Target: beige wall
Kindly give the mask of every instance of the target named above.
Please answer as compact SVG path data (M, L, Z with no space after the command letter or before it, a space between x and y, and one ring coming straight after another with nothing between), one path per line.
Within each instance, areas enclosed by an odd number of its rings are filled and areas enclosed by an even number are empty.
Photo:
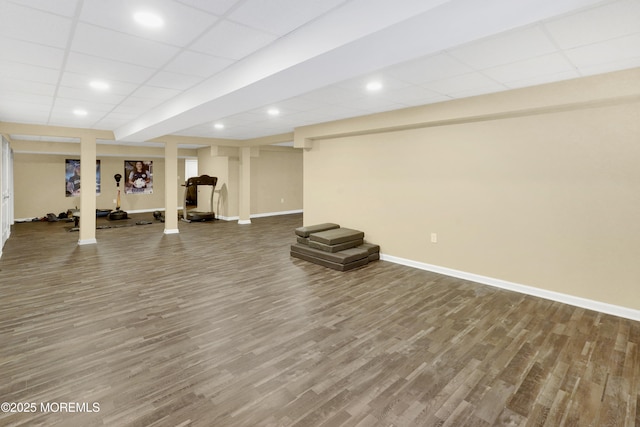
M20 219L41 217L49 213L57 214L80 205L80 197L66 197L64 189L65 159L79 159L79 144L64 143L13 141L12 146L16 151L14 163L15 195L15 218ZM302 209L302 152L298 149L283 147L264 147L257 151L261 154L251 159L252 171L252 213L273 213ZM146 195L124 194L124 181L121 182L121 208L127 211L144 211L164 209L164 195L165 185L163 149L107 145L98 145L97 159L101 160L101 194L97 196L97 209L115 209L116 188L113 176L117 173L124 174L124 160L153 160L154 194ZM238 217L239 168L238 149L233 147L208 147L197 150L180 150L180 156L198 158L199 164L199 173L219 177L214 202L216 213L224 217ZM178 183L184 184L184 161L182 157L178 161ZM178 207L183 205L184 187L180 186L178 190ZM201 198L206 201L202 208L208 208L209 194L204 188Z
M57 214L80 205L80 197L66 197L64 184L66 159L79 159L79 154L73 154L74 144L59 144L54 147L58 152L66 152L70 154L39 154L31 152L20 152L26 149L33 150L30 144L14 142L13 146L16 151L14 159L15 201L14 207L16 219L41 217L49 213ZM145 211L159 209L164 209L164 191L165 183L163 158L150 157L158 153L152 150L146 153L142 148L134 151L124 157L115 157L112 152L113 148L106 149L108 155L101 155L99 145L97 159L101 161L101 191L96 200L96 209L114 209L117 189L113 176L117 173L124 175L124 160L153 160L153 194L147 195L124 194L124 180L120 184L122 209L126 211ZM184 159L178 159L178 173L184 177ZM181 206L183 196L180 192L177 203Z
M302 150L285 147L260 147L258 157L251 157L251 214L261 214L273 212L282 212L302 209L303 182L303 157Z
M288 147L264 146L255 150L257 156L251 156L251 214L266 214L297 210L301 210L303 205L302 188L302 167L303 163L302 150ZM239 149L232 147L214 147L214 149L202 148L198 150L198 163L199 174L206 174L218 177L218 181L214 203L218 215L224 218L236 218L239 214L239 188L240 184L239 169ZM209 197L207 192L202 192L203 197Z
M299 129L296 138L313 147L304 152L304 223L334 222L365 231L365 239L380 244L383 254L640 310L640 262L640 139L640 70L458 101L429 107ZM431 233L437 233L438 243L430 243ZM499 112L507 105L509 114Z

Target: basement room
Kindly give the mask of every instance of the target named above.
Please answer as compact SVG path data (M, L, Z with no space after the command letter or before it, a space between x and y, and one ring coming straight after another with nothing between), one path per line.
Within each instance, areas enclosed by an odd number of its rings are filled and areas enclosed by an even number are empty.
M640 0L469 1L255 0L57 0L0 0L0 426L231 426L352 427L469 426L640 426Z

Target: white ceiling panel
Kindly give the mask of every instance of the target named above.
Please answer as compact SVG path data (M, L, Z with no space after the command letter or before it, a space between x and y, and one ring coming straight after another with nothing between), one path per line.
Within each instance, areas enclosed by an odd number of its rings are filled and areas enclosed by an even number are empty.
M557 50L553 43L539 26L535 26L508 32L447 51L450 55L475 69L480 70L547 54Z
M36 92L36 91L26 93L21 91L11 90L3 90L1 99L7 104L4 105L11 105L11 103L21 103L37 105L37 108L45 110L50 107L55 99L53 96Z
M140 98L144 98L156 101L158 103L174 97L181 92L176 89L172 89L145 85L137 89L132 95L132 97Z
M470 96L494 91L498 92L506 89L506 87L487 77L479 73L471 73L463 75L441 80L435 82L427 83L422 86L435 92L452 97L456 97L463 93L466 96Z
M26 42L5 37L0 37L0 51L3 60L55 69L59 69L62 65L65 51L62 49Z
M202 78L191 75L186 75L172 72L162 71L153 76L148 82L148 86L157 87L176 90L180 92L191 88L202 81Z
M210 77L234 63L235 61L231 59L213 56L189 50L184 50L165 67L166 71L205 78Z
M373 95L369 97L364 97L352 100L346 101L340 104L344 107L362 111L359 115L363 115L377 112L394 110L404 108L405 105L394 102L380 96Z
M308 0L304 1L296 0L246 0L236 9L228 15L228 18L237 22L274 34L282 36L334 8L346 2L346 0Z
M561 18L549 20L545 25L561 49L569 49L632 34L638 32L640 28L640 0L625 0L621 1L610 2L598 7L594 7L579 13L568 15Z
M531 77L509 82L505 82L504 85L509 88L513 89L550 83L565 80L572 79L580 77L579 73L575 70L571 70L573 71L568 71L556 73L552 73Z
M579 75L574 67L562 53L552 53L527 59L520 61L511 63L490 68L483 70L483 74L497 81L508 84L520 81L535 79L545 76L552 76L564 73L572 73L572 77L579 77Z
M155 68L125 63L117 60L113 60L102 58L89 54L85 54L70 52L66 64L66 70L75 73L90 76L112 82L115 81L140 84L148 80L151 76L157 72Z
M486 3L469 0L175 0L0 0L0 121L81 126L118 132L128 141L167 133L238 139L290 132L296 127L377 112L442 101L640 66L640 0L492 0ZM132 11L143 4L161 14L166 25L153 31L135 26ZM110 89L100 93L87 86L94 79L106 80ZM374 77L384 85L379 92L367 92L363 87ZM71 113L75 107L87 108L88 116L79 119ZM272 117L265 113L270 106L280 109L280 116ZM214 129L213 122L225 123L225 129Z
M127 0L110 0L106 1L93 1L85 2L80 17L81 21L101 27L147 39L157 41L171 45L183 47L189 44L217 21L218 17L200 12L192 8L171 0L155 0L151 2L143 2ZM134 14L139 11L152 12L163 18L164 24L161 29L147 28L138 25L133 18Z
M363 91L353 89L349 89L336 85L321 88L311 92L309 92L304 95L304 99L321 102L325 104L334 105L343 103L352 100L357 99L363 96Z
M64 86L59 86L57 95L61 98L106 105L109 105L111 109L125 99L125 95L116 95L110 92L105 92L103 93L94 91L88 88L80 88Z
M381 94L386 99L395 103L407 106L415 106L445 101L452 99L449 97L435 92L423 87L415 85L409 86Z
M65 48L70 34L72 23L71 19L34 9L10 2L4 1L0 3L0 36L21 40L29 41L34 43L61 48Z
M151 108L155 107L163 101L156 98L129 96L121 103L117 107L114 111L123 112L135 112L144 111ZM148 92L148 88L146 91Z
M36 9L58 15L69 17L73 17L76 13L76 9L80 0L54 0L56 1L48 0L12 0L11 2L19 5Z
M575 65L581 69L600 65L615 64L616 62L625 61L640 57L640 32L632 35L618 38L599 43L592 44L567 50L566 55Z
M104 75L96 73L90 74L84 74L66 71L64 74L60 82L60 86L64 87L80 89L89 93L96 99L102 99L103 97L116 96L123 97L131 94L139 85L137 84L111 79ZM95 80L101 80L108 84L108 89L101 91L90 88L90 83Z
M2 101L0 101L0 115L2 113L3 121L10 122L15 122L27 124L37 124L48 123L49 115L48 111L43 111L34 109L32 104L26 103L12 103L9 105L4 105Z
M222 21L189 47L193 50L220 57L238 60L266 46L278 38L271 34L253 28L227 21Z
M178 2L192 7L199 10L208 12L217 15L221 16L225 14L230 11L232 7L242 3L245 0L217 0L213 1L209 0L177 0Z
M72 113L74 109L84 109L88 111L88 116L92 116L94 119L101 116L115 108L113 104L104 103L91 100L78 99L70 97L64 97L60 96L56 98L55 104L52 109L52 112L58 114L67 114Z
M57 69L35 66L6 61L0 59L0 78L21 79L27 82L39 82L43 83L56 84L58 80L60 71Z
M301 97L295 97L278 102L273 106L275 106L285 111L296 112L308 111L315 109L319 107L319 102L315 101Z
M3 97L8 97L10 93L15 93L15 97L22 97L18 94L31 94L48 96L53 99L56 92L56 86L51 84L39 83L30 81L26 81L22 79L12 79L9 78L0 80L0 92Z
M386 74L393 76L411 83L418 84L440 80L450 77L467 74L475 70L444 52L440 54L431 55L394 66L384 70Z
M95 26L80 23L77 27L71 48L73 51L90 55L98 55L104 58L147 67L157 68L161 67L180 52L178 48L165 44Z

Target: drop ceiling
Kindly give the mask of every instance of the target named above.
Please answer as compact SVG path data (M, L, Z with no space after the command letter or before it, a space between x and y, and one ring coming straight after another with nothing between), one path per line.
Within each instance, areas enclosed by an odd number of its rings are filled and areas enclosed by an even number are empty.
M354 0L0 0L0 121L106 130L114 132L115 143L138 144L166 135L177 135L244 140L291 132L299 126L450 100L640 66L640 0ZM141 9L155 13L165 22L159 29L139 26L132 16ZM94 79L108 83L108 89L99 91L89 87ZM365 89L372 80L383 85L377 92ZM269 114L268 109L277 109L279 114ZM73 114L81 108L83 116Z

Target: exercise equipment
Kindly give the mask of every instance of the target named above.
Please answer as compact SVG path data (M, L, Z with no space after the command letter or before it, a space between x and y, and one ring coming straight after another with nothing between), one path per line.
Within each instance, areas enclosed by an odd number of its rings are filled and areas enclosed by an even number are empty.
M184 194L183 217L182 220L186 222L199 221L207 221L216 220L214 210L213 199L215 187L217 183L217 177L213 177L206 175L200 175L202 176L189 178L184 185L185 189ZM210 211L205 211L187 210L187 197L190 191L197 190L197 186L211 186Z
M116 182L117 190L117 200L116 209L112 211L108 214L108 220L122 220L128 218L127 212L121 210L120 207L121 200L120 191L120 181L122 178L122 174L114 174L114 178Z
M165 222L165 218L161 211L154 211L153 214L154 219L157 220L158 220L163 223Z

